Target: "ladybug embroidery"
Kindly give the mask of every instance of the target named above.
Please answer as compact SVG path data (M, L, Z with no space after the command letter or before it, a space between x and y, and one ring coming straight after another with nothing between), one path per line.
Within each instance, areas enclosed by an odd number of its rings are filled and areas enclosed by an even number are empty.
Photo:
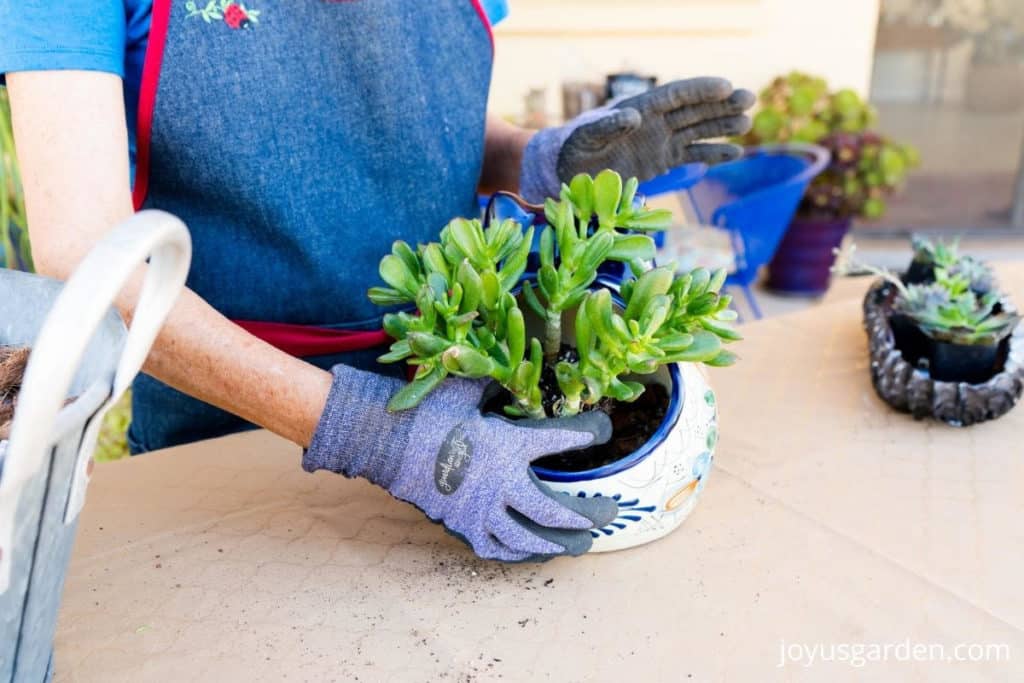
M250 27L251 23L245 10L239 4L231 4L224 10L224 21L230 28L235 29Z
M234 30L250 28L259 22L260 11L246 7L244 3L233 0L209 0L204 6L200 6L195 0L190 0L184 4L188 18L199 17L209 24L222 21L229 28Z

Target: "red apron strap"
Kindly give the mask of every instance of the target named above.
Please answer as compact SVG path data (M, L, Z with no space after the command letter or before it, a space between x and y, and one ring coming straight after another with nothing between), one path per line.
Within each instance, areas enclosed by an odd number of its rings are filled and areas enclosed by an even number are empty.
M389 346L393 339L382 330L364 331L341 330L311 326L261 321L234 320L233 322L260 339L289 354L298 357L306 357L364 350Z

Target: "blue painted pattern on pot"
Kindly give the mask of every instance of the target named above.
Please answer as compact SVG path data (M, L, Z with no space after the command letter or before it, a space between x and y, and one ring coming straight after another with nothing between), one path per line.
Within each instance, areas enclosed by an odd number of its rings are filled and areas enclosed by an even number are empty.
M571 481L547 479L542 472L537 473L552 489L581 497L607 496L619 501L620 514L611 524L592 532L594 544L591 552L603 552L629 548L659 539L678 527L692 511L703 489L712 465L717 436L717 413L715 397L701 368L693 364L681 364L659 371L658 381L672 388L679 400L671 406L664 422L653 439L642 449L646 454L624 469L611 467L575 474Z

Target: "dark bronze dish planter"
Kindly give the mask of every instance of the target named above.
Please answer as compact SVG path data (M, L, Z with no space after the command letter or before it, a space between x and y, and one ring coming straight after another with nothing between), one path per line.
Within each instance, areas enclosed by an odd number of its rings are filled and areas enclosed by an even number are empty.
M909 413L918 419L930 417L954 426L966 426L1000 417L1009 411L1020 399L1024 390L1024 324L1018 325L1010 336L1000 343L994 374L979 383L939 381L932 378L925 363L920 363L920 349L898 348L892 320L892 309L895 292L894 286L880 280L869 289L863 304L864 322L869 341L872 381L878 395L896 410ZM915 362L908 361L904 351L913 359L917 357Z

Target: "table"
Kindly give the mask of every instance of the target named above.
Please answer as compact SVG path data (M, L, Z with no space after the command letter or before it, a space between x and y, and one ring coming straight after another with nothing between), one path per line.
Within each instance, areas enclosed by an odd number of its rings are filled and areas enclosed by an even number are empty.
M1021 680L1024 676L1024 461L1020 448L1024 408L995 422L959 430L893 413L873 394L858 302L869 281L841 283L851 295L796 314L746 325L741 364L712 374L721 410L721 442L705 497L681 529L656 544L624 552L532 565L501 565L479 561L412 509L364 483L299 470L299 449L265 432L242 434L100 467L94 477L70 571L56 644L57 681L492 681L686 681ZM783 647L822 644L840 656L842 647L904 646L937 643L951 656L957 643L994 644L989 657L1010 656L1012 661L940 662L794 663L781 666ZM1010 290L1024 296L1024 264L999 270Z

